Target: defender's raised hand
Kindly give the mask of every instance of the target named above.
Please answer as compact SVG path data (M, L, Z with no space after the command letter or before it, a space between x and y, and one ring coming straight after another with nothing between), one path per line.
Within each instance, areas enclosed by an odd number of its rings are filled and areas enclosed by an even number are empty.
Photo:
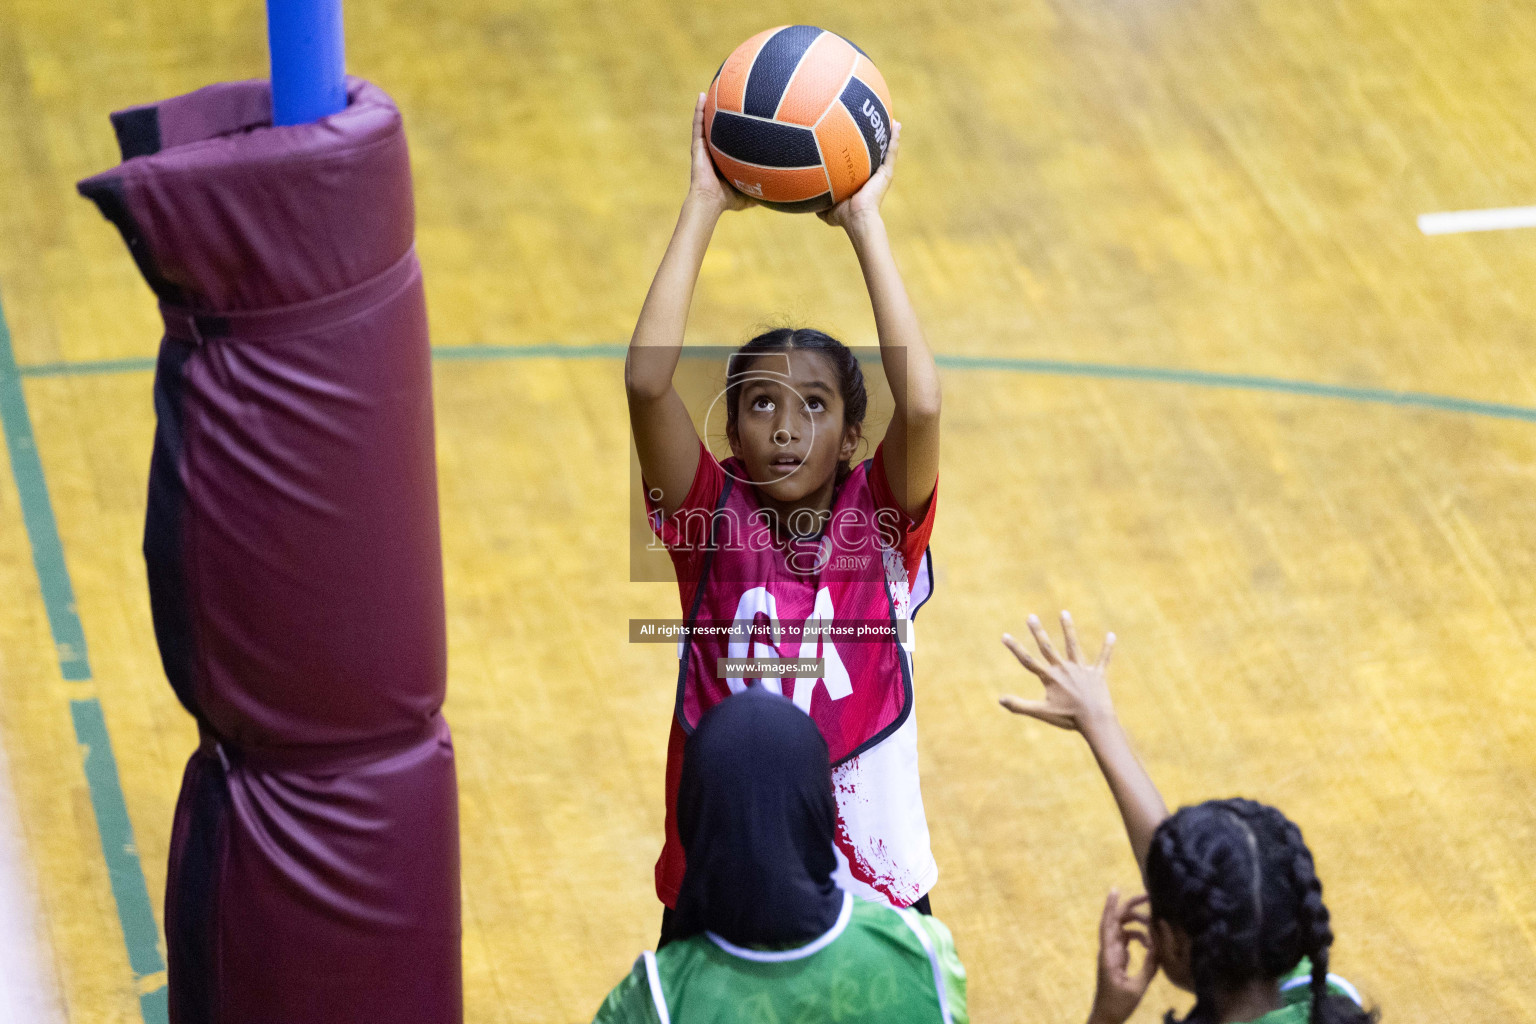
M1080 647L1069 612L1061 612L1065 652L1059 655L1036 616L1030 614L1028 622L1043 660L1038 659L1007 633L1002 639L1019 661L1045 685L1045 699L1032 701L1005 695L998 700L1009 711L1038 719L1066 730L1078 731L1087 741L1118 804L1138 866L1143 872L1154 828L1168 815L1159 792L1136 757L1114 711L1106 680L1106 671L1115 640L1114 633L1108 634L1097 661L1089 665Z
M1007 633L1002 640L1024 667L1039 678L1044 685L1044 700L1026 700L1013 696L1000 697L1001 705L1014 713L1030 716L1063 729L1082 731L1089 722L1114 717L1114 710L1107 685L1106 672L1115 640L1114 633L1108 633L1097 661L1091 664L1087 662L1079 646L1070 612L1062 611L1061 616L1065 648L1064 656L1055 650L1048 635L1035 615L1028 616L1028 625L1039 649L1042 660L1032 656L1020 642Z

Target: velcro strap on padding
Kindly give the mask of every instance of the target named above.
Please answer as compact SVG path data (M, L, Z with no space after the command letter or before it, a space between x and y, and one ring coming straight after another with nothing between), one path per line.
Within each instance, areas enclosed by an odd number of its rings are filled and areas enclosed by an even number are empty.
M340 292L288 306L259 310L217 312L193 309L164 302L160 304L166 337L199 345L211 338L234 336L244 339L293 335L328 329L374 308L403 289L420 273L413 246L393 265L366 281Z

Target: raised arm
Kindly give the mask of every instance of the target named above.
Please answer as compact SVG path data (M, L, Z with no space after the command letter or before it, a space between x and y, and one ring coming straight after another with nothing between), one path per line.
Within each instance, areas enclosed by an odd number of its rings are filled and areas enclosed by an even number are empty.
M1019 661L1045 685L1045 699L1030 701L1011 696L1002 697L999 703L1014 713L1030 716L1058 727L1081 733L1092 751L1118 805L1138 867L1145 878L1146 860L1154 830L1169 815L1164 801L1135 754L1117 716L1108 690L1106 673L1115 638L1113 633L1108 634L1097 662L1089 664L1080 649L1070 614L1064 610L1061 615L1066 655L1058 654L1036 616L1030 615L1027 621L1045 663L1038 661L1012 636L1005 634L1003 640Z
M672 383L681 350L693 291L713 230L722 213L751 206L751 202L720 179L706 151L703 136L704 95L700 93L694 113L690 187L673 234L644 303L631 340L625 364L625 382L632 428L642 472L648 486L663 493L657 504L669 515L680 508L692 483L699 457L699 439L686 407Z
M856 194L820 216L827 222L845 228L857 254L873 307L883 365L894 399L894 413L883 442L883 468L895 496L909 516L921 518L934 491L938 472L941 393L937 369L897 268L879 208L893 177L902 126L894 124L889 151L880 168Z

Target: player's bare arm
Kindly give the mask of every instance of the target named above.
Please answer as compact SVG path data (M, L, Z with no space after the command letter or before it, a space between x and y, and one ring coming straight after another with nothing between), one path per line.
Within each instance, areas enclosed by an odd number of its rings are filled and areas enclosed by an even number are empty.
M894 413L883 442L883 467L895 496L909 516L921 518L934 491L938 473L941 391L936 367L892 253L879 207L892 181L900 144L901 124L894 123L889 151L879 169L857 193L818 216L846 231L858 257L872 303L885 373L893 394Z
M1044 699L1028 700L1004 695L999 702L1010 711L1081 733L1092 751L1119 807L1139 869L1144 873L1153 832L1168 815L1164 800L1135 754L1117 717L1107 684L1107 669L1115 640L1113 632L1107 635L1098 659L1090 664L1080 647L1070 613L1061 612L1065 651L1058 654L1037 616L1030 615L1027 622L1041 654L1038 660L1016 639L1005 633L1003 642L1026 669L1038 677L1044 686Z
M681 507L693 480L699 456L699 439L685 404L673 385L673 377L681 352L692 295L714 227L723 213L752 206L751 201L720 179L706 151L703 136L704 95L700 94L694 112L689 190L673 234L640 313L626 359L625 380L632 428L642 472L648 485L662 493L658 504L668 516Z

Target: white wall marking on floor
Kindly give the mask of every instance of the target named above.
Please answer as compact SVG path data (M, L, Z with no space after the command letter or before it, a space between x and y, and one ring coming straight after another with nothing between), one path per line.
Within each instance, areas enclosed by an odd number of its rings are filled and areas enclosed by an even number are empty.
M1446 212L1423 214L1417 218L1419 228L1426 235L1501 230L1536 227L1536 206Z

